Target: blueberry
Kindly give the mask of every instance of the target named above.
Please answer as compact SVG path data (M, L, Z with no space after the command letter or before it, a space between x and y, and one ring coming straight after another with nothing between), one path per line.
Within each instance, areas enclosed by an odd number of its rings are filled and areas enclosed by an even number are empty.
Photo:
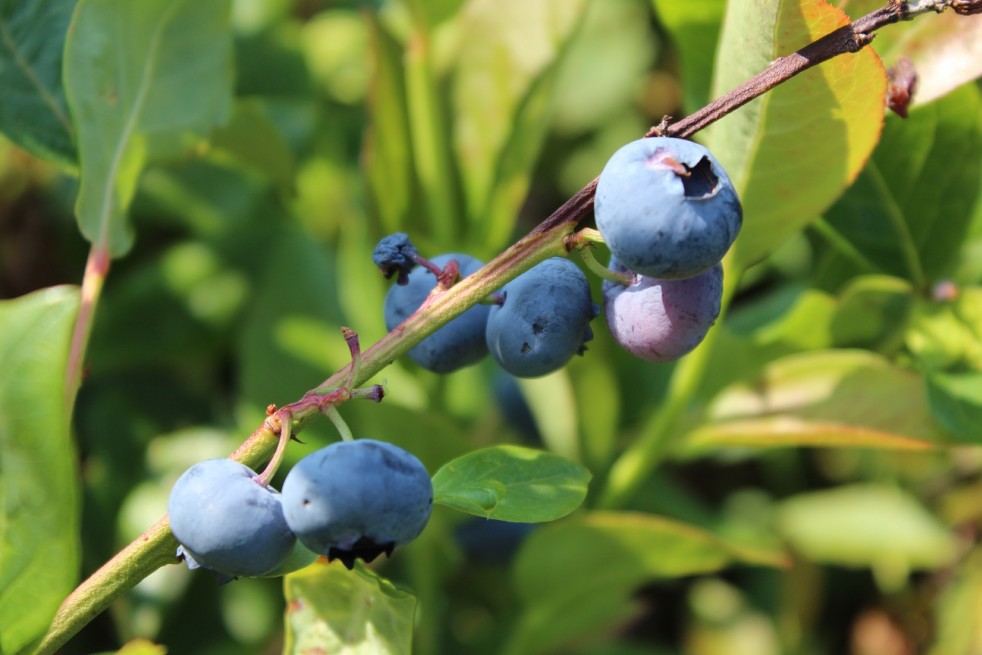
M676 280L663 280L635 274L634 282L628 286L606 280L603 285L606 321L611 334L618 343L635 356L649 361L664 362L676 360L694 349L703 339L719 315L722 292L722 266L717 264L709 270L692 278ZM609 268L619 272L631 272L613 257Z
M408 351L408 356L421 367L437 373L448 373L477 362L488 353L484 335L489 309L489 305L475 305L453 319ZM408 276L408 284L392 286L387 293L384 303L384 316L386 328L391 331L419 308L436 285L436 276L424 267L415 267ZM482 262L468 255L452 253L438 256L431 260L433 264L443 267L452 259L459 263L461 278L471 274L483 266Z
M405 285L408 280L408 274L416 264L417 251L405 233L398 232L389 235L380 240L373 253L373 261L387 279L396 273L398 284Z
M285 517L291 529L306 547L331 559L339 559L350 569L357 557L370 562L383 552L387 554L417 537L426 525L432 508L433 492L431 480L424 466L415 456L392 444L367 439L334 443L303 458L290 470L283 484L283 501Z
M707 270L720 261L734 241L742 225L742 209L736 191L724 170L708 150L699 144L681 139L658 137L642 139L629 143L616 152L600 174L595 197L596 224L613 255L628 268L641 274L660 279L678 279L692 277Z
M212 459L196 464L182 474L171 490L168 502L171 530L182 546L181 551L186 557L190 569L198 565L231 577L264 575L279 566L291 553L295 539L284 518L281 496L272 489L261 485L254 479L256 474L247 466L229 459Z
M544 261L505 285L502 290L504 298L502 305L492 307L488 317L486 335L488 348L492 356L504 370L518 377L536 377L545 375L565 365L572 356L585 350L584 344L593 337L589 324L597 314L597 308L591 300L588 281L580 269L568 259L555 257Z

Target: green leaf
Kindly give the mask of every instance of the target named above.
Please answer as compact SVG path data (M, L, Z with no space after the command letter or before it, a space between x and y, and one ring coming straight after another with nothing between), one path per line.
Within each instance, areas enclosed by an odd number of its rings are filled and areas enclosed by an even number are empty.
M586 0L548 0L532 3L521 0L472 0L461 15L460 36L462 45L458 55L452 90L455 117L454 144L463 181L468 219L472 226L476 243L499 245L511 234L518 210L525 199L533 165L537 158L549 124L551 92L558 63L584 12Z
M475 451L446 463L433 477L434 502L465 512L483 517L515 522L542 522L555 520L575 510L584 500L591 475L586 469L559 456L547 452L516 446L496 446Z
M72 329L79 304L78 289L70 287L54 287L12 300L0 301L0 390L0 554L0 653L18 653L43 633L59 605L75 583L79 564L79 485L74 446L70 433L70 410L65 398L65 376Z
M684 108L688 114L708 103L718 41L726 4L726 0L702 0L696 3L683 3L676 0L652 0L659 19L668 31L680 55Z
M877 55L868 47L853 55L834 58L795 77L716 123L708 132L708 143L734 182L744 207L744 226L733 248L740 269L764 257L826 210L861 171L879 137L883 119L886 78ZM713 97L721 95L763 70L775 58L786 55L848 22L846 16L823 0L737 0L729 2L718 49Z
M148 164L185 152L229 115L232 88L231 35L229 28L230 0L199 2L191 0L80 0L66 44L65 86L78 140L81 177L76 213L82 233L93 243L106 245L115 257L128 251L134 236L125 218L141 173Z
M967 85L943 99L912 111L906 121L894 116L887 121L882 140L861 176L826 216L828 224L874 265L884 272L905 278L922 288L943 275L950 273L970 225L971 211L980 193L978 184L982 170L982 91L973 85Z
M904 280L888 276L869 275L854 277L840 293L839 307L831 324L831 333L837 346L894 349L901 343L907 320L914 303L914 289Z
M653 579L680 577L717 571L739 557L737 552L711 534L688 524L647 514L624 512L591 512L582 516L540 528L529 536L518 556L513 573L514 584L522 605L522 617L506 652L510 654L552 652L562 645L576 643L577 639L624 620L632 613L631 593Z
M360 565L350 572L339 562L331 564L317 564L284 577L285 596L287 603L284 654L297 655L322 652L340 655L403 655L411 650L416 599L409 593L396 588L392 583Z
M412 163L413 159L408 110L406 104L406 82L402 64L402 51L399 43L385 28L375 15L368 16L370 26L371 50L374 56L374 73L368 98L371 120L365 144L364 163L373 211L385 232L393 232L419 224L419 216L411 210L415 180Z
M69 167L75 167L76 159L73 130L61 83L63 54L65 38L76 0L49 0L43 3L32 0L0 0L0 86L4 91L4 100L0 104L0 129L16 143L35 155Z
M904 583L909 570L938 568L952 562L957 552L955 536L913 497L900 489L872 484L859 484L794 496L781 503L778 512L778 521L782 534L801 555L815 562L848 566L873 568L880 582L893 589Z
M926 378L928 398L933 415L940 425L953 435L958 442L976 444L982 443L982 371L958 374L933 374Z
M879 355L859 350L823 350L788 356L770 363L758 379L748 379L733 384L715 398L709 410L709 421L687 434L682 450L691 454L728 446L760 448L800 446L870 448L916 450L947 443L948 439L933 422L922 381L918 375L895 367Z
M982 313L979 308L982 303L982 287L963 287L954 302L939 302L923 303L917 307L905 337L905 344L910 353L915 357L920 368L927 371L962 370L982 371Z

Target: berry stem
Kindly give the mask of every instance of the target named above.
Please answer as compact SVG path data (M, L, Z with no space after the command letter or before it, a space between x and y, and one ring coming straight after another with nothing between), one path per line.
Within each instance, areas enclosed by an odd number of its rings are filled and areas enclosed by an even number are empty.
M322 409L323 414L329 418L335 426L344 441L353 441L354 439L352 432L335 405L329 404Z
M279 410L280 418L280 430L279 441L272 457L264 470L258 477L258 482L264 487L268 485L278 469L284 456L286 448L292 436L292 416L289 410Z
M360 341L355 330L348 327L342 327L342 333L349 350L351 358L350 371L350 376L347 382L344 386L349 390L353 388L355 379L357 379L361 363L361 352Z
M598 261L594 255L592 243L588 243L582 247L578 248L577 252L588 269L602 279L611 281L625 286L629 286L634 283L636 276L628 273L621 273L613 270L605 266Z

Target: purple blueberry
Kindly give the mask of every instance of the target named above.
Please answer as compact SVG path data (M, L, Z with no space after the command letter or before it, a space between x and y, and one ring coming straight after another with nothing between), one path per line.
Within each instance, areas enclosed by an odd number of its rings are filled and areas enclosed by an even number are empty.
M168 503L171 530L182 547L179 552L184 555L190 569L200 566L231 577L264 575L276 568L290 555L296 540L284 517L281 496L271 488L262 486L255 480L256 474L247 466L229 459L211 459L196 464L182 474L171 490Z
M742 207L732 183L719 163L705 147L687 140L664 137L642 139L626 144L611 157L599 177L595 199L596 224L613 255L628 268L646 276L662 279L679 279L692 277L707 270L720 261L735 240L742 223Z
M489 309L488 305L479 304L470 308L440 328L408 351L408 356L421 367L437 373L448 373L475 363L488 353L484 335ZM436 276L424 267L416 267L409 273L407 285L392 285L386 296L383 309L386 328L391 331L417 310L424 302L437 283ZM454 253L437 256L430 261L434 264L443 268L451 259L459 263L461 278L471 274L483 266L482 262L468 255Z
M417 457L390 443L366 439L334 443L303 458L290 470L283 484L283 502L286 521L299 540L308 548L331 559L339 559L350 569L357 557L370 562L383 552L387 554L416 538L426 525L432 508L433 490L429 474Z
M719 315L723 287L722 280L723 272L720 263L696 277L677 280L664 280L636 274L612 258L610 268L615 271L633 273L634 281L627 286L611 281L603 282L606 321L613 338L629 352L642 359L657 362L673 361L693 350L703 339Z
M505 285L502 290L503 304L492 307L487 320L487 346L492 356L504 370L518 377L539 377L561 368L572 356L585 351L585 343L593 337L589 324L599 311L591 299L589 285L585 275L573 262L561 257L553 257L542 262Z

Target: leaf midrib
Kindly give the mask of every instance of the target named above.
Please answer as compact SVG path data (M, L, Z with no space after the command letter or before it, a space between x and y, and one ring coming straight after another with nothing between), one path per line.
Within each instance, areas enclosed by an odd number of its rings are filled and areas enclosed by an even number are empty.
M137 123L151 86L153 73L157 66L157 61L162 35L171 22L176 8L183 3L179 0L168 5L152 36L150 44L147 50L148 54L141 75L141 79L132 106L111 159L101 204L99 244L104 247L108 244L108 235L113 203L112 197L119 168L130 141L136 130Z

